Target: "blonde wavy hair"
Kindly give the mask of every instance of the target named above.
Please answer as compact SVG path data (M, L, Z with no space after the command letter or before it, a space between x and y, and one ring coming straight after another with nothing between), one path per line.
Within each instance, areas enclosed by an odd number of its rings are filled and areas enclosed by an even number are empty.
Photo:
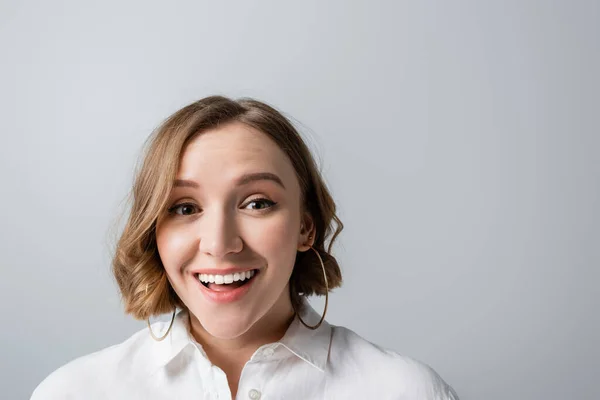
M187 309L170 284L158 252L155 233L157 220L166 210L167 204L183 152L187 144L203 132L227 123L237 121L259 130L273 139L291 160L301 187L302 212L308 211L314 220L315 240L313 247L322 257L330 290L342 285L341 269L331 253L331 247L344 226L336 214L336 206L307 146L290 121L274 108L262 102L249 98L235 100L220 96L209 96L186 106L172 114L146 139L141 168L137 168L131 191L127 200L132 201L129 216L121 234L117 239L112 262L112 270L120 291L126 313L142 321L154 316L172 312L175 307ZM299 312L302 306L301 296L325 295L326 287L320 262L314 251L298 252L290 281L290 295L294 308ZM325 241L331 236L329 246L325 250Z

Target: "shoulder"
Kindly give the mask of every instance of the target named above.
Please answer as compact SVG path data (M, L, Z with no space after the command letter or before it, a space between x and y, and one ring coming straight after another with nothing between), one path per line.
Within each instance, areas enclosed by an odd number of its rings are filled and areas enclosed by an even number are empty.
M119 376L130 375L134 366L144 362L142 358L148 353L144 351L147 341L143 329L138 331L122 342L72 360L53 371L34 389L30 400L46 400L80 398L86 398L92 393L99 394L105 388L109 388L115 384Z
M348 328L340 326L332 326L332 345L330 358L333 365L358 372L363 384L381 389L381 393L387 395L393 393L403 399L425 399L458 400L458 396L451 386L447 384L433 368L421 361L375 344L367 340Z

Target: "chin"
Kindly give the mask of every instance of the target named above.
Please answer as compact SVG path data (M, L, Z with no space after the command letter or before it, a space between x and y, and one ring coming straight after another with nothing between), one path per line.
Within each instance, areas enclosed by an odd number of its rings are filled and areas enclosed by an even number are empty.
M206 332L212 336L221 339L234 339L248 332L260 317L253 313L249 313L247 311L243 315L232 313L223 312L218 315L202 313L194 314Z

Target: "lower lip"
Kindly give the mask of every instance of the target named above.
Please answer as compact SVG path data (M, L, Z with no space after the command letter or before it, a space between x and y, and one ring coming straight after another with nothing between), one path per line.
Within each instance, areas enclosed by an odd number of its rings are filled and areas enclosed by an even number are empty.
M203 285L197 277L193 275L193 279L196 281L204 295L210 300L215 303L223 304L228 303L234 302L242 298L249 290L253 284L259 272L255 272L255 274L249 282L238 288L226 291L214 291Z

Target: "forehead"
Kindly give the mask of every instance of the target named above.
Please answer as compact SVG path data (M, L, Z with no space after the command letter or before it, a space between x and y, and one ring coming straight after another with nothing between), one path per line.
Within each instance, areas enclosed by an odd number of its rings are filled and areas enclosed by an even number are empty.
M287 156L271 138L261 131L238 122L234 122L203 132L189 143L183 152L179 169L176 179L191 179L203 184L222 184L231 182L237 177L245 173L264 172L276 173L285 182L292 183L295 179L295 172L290 160Z

